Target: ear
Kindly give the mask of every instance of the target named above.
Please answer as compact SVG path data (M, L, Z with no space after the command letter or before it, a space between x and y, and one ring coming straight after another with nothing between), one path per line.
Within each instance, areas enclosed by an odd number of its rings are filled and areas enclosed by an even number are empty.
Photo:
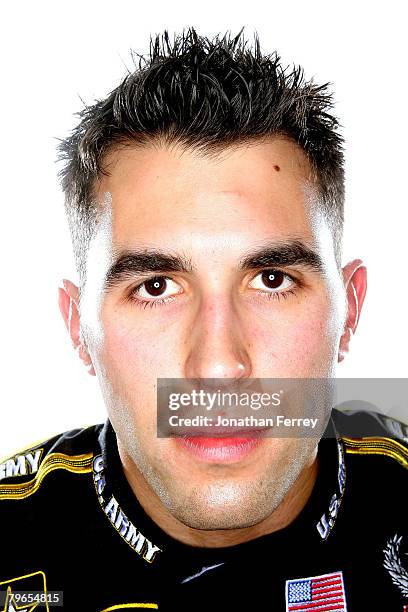
M95 376L95 372L90 355L81 340L80 328L79 303L79 291L77 286L69 280L64 279L59 289L59 308L74 347L80 358L84 363L88 371L88 373Z
M339 345L338 362L342 361L349 349L350 341L356 330L364 301L367 285L367 270L362 261L358 259L347 264L343 269L343 280L346 292L347 308L347 315L342 336Z

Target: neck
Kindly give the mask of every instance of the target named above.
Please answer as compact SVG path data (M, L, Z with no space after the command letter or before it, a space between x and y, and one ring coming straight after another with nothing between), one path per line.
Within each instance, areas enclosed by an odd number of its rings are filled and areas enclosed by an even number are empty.
M175 539L189 545L203 547L215 548L236 545L282 529L294 521L306 504L310 496L317 477L318 468L317 447L312 457L278 507L266 518L259 523L249 527L235 529L217 530L202 530L192 528L184 524L172 515L152 489L134 463L123 449L118 441L119 453L126 478L133 492L146 513L162 530Z

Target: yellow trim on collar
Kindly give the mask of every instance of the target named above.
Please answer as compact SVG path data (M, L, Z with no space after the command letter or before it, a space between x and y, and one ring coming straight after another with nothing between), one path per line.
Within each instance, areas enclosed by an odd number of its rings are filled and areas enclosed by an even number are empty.
M127 603L129 604L116 605L112 606L101 611L102 612L110 612L116 610L130 609L141 608L158 609L158 605L154 603Z
M39 488L43 480L48 473L57 469L62 469L74 473L88 473L92 471L93 454L91 453L71 456L63 453L50 453L42 462L34 478L29 481L24 483L0 485L0 499L24 499L35 493Z
M342 437L345 447L346 452L350 454L371 455L381 455L390 457L394 459L408 470L408 448L399 442L392 438L380 437L354 438Z

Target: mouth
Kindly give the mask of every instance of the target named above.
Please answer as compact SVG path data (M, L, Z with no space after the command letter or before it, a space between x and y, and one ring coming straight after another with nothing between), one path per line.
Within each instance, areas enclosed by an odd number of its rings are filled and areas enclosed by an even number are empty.
M261 445L264 438L265 430L244 430L220 429L212 431L210 436L205 432L195 432L191 434L175 437L174 440L178 447L197 459L210 463L230 463L237 462L245 458Z

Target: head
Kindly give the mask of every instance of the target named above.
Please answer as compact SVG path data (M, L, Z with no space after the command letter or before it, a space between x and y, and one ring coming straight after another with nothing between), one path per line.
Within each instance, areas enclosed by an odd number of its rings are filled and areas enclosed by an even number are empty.
M90 373L97 376L120 447L173 516L187 525L203 529L229 529L256 524L272 513L314 456L316 439L269 438L242 460L219 464L188 455L172 438L156 437L156 391L158 378L309 378L334 376L336 363L344 357L357 324L365 292L365 269L357 259L341 267L344 185L342 144L328 86L306 81L300 68L284 69L277 54L262 55L257 38L251 48L241 33L234 38L227 35L209 40L190 30L170 43L167 34L151 43L150 53L105 99L85 108L74 131L60 146L62 184L78 273L78 284L66 280L60 292L60 307L73 342Z

